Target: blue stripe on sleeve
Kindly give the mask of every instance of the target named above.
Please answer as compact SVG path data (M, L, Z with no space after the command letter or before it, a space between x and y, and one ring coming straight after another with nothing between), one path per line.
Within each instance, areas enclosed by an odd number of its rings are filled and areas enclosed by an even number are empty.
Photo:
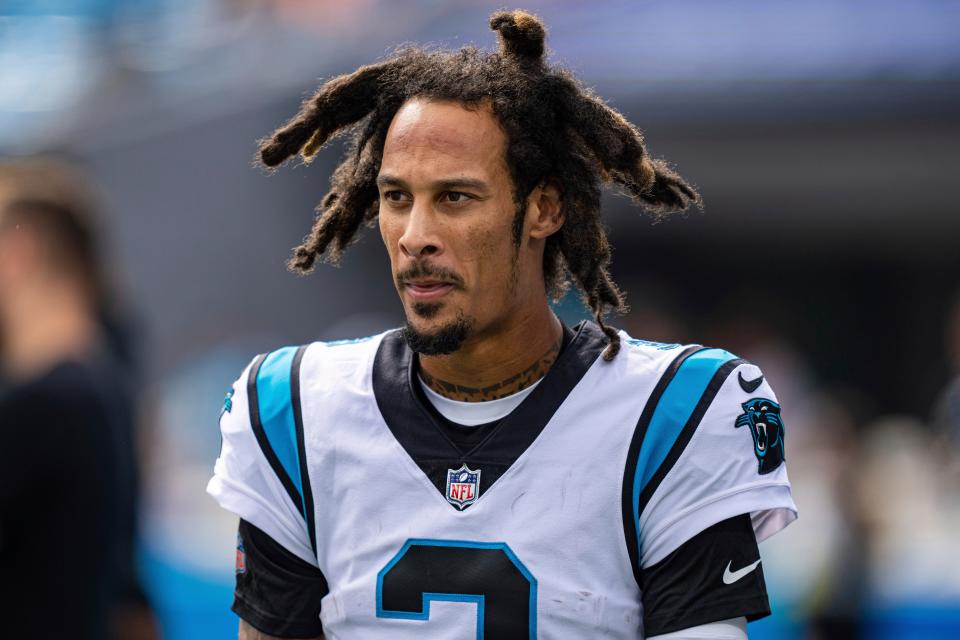
M712 378L725 363L737 357L722 349L705 349L691 355L683 362L664 392L652 416L641 447L633 484L632 501L637 534L639 539L639 500L640 494L665 460L694 411Z
M300 496L301 505L304 504L294 412L291 395L291 370L297 347L285 347L269 354L261 365L256 383L259 405L260 421L270 446Z

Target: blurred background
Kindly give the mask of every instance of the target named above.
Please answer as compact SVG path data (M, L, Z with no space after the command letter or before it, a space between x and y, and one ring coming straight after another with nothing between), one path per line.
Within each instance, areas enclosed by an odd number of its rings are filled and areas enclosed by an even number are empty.
M553 61L568 67L643 130L653 155L668 158L704 195L705 210L654 224L612 192L605 209L615 248L613 271L633 308L618 324L638 338L720 345L762 366L784 405L788 464L801 519L761 547L774 616L749 626L753 638L960 638L960 218L956 209L960 123L960 3L946 1L528 2L547 23ZM283 262L308 229L342 147L333 144L310 166L291 166L270 177L252 166L255 142L289 117L322 80L375 60L404 42L493 47L486 16L500 5L484 2L356 0L0 0L0 155L5 161L44 153L80 168L98 188L116 326L136 375L142 476L139 548L140 571L165 639L234 637L237 619L229 610L232 595L235 522L203 492L219 448L217 418L224 392L253 355L285 344L368 335L399 324L402 318L377 234L368 232L339 268L321 267L308 279L290 275ZM569 324L586 315L576 299L557 305Z

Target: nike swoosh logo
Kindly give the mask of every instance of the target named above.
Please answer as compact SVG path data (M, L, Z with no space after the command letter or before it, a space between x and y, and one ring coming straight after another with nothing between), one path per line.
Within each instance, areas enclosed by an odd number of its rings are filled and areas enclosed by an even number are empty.
M761 560L759 558L757 561L740 569L735 571L731 571L732 561L729 562L723 573L723 583L729 585L735 583L745 576L750 573L760 564Z
M764 377L761 375L753 380L745 380L742 375L742 372L738 372L738 380L741 387L746 393L753 393L760 385L763 381Z

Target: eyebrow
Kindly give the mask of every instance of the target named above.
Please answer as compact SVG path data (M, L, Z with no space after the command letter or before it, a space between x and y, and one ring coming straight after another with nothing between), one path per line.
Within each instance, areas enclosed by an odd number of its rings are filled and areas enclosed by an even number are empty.
M430 184L433 189L442 191L460 189L470 189L478 191L489 191L489 186L485 181L474 178L449 178L435 181ZM399 177L387 174L382 174L377 177L376 184L382 188L387 186L408 187L407 183Z

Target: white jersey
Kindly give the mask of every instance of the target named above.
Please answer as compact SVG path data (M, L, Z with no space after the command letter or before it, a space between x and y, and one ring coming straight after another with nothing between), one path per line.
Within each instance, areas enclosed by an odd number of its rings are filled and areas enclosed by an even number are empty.
M720 349L651 343L622 336L622 352L610 363L599 357L607 342L599 328L584 322L539 386L484 440L465 453L441 435L418 393L414 358L397 330L364 340L285 348L254 360L234 386L231 409L221 419L223 446L208 490L221 505L268 534L291 553L319 568L330 587L319 613L326 639L337 639L609 638L634 640L644 637L641 574L701 531L728 518L749 513L758 541L772 535L797 517L783 458L783 428L775 396L758 368Z

